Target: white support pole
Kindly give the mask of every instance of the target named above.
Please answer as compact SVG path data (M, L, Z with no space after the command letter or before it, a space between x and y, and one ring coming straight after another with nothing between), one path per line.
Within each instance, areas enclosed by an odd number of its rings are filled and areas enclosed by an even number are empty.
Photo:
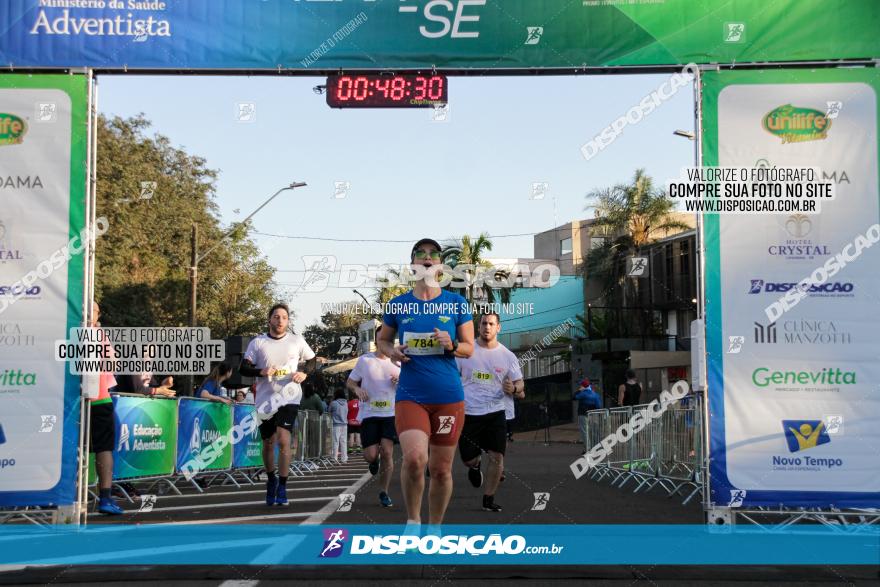
M702 497L704 512L708 512L710 505L710 419L708 390L706 328L705 312L706 302L705 275L706 270L705 261L705 239L703 217L702 213L696 213L696 219L697 227L696 236L698 256L697 271L698 294L697 299L697 319L701 321L700 335L701 339L699 345L703 350L698 358L701 362L699 370L702 399L703 447L703 460L702 473L703 493ZM695 166L702 167L703 163L702 148L703 141L702 114L702 71L706 68L716 69L714 66L701 66L696 69L694 84L694 128Z

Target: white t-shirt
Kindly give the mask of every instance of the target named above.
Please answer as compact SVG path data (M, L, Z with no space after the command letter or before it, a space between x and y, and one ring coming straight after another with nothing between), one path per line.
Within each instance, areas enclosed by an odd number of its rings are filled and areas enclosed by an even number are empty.
M395 385L391 381L391 376L400 377L400 367L387 358L379 359L374 352L370 352L359 357L354 369L348 377L368 392L369 400L365 402L361 401L358 416L359 421L371 417L385 417L394 416Z
M507 375L512 382L524 379L516 356L503 345L499 343L495 348L489 349L475 342L474 351L470 358L455 358L461 374L464 390L466 415L483 415L499 411L506 411L505 395L501 384Z
M274 367L277 373L270 377L257 377L255 403L259 419L265 420L271 417L281 405L299 405L302 395L301 386L293 381L293 375L298 369L299 363L314 358L315 354L302 336L288 333L279 339L275 339L264 333L250 342L244 357L259 369ZM276 398L273 402L272 397L277 394Z

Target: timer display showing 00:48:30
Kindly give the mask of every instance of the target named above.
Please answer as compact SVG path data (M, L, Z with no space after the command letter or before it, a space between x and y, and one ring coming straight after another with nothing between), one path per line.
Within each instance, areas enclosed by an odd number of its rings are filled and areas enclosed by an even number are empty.
M430 107L447 102L447 77L440 75L343 75L328 77L326 87L327 102L329 106L338 108L353 107Z

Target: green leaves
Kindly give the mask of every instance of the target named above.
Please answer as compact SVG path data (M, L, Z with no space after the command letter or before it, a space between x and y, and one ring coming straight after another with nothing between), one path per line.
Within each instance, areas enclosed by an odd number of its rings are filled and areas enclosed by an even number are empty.
M142 114L128 119L100 117L98 124L97 182L97 211L108 218L111 228L97 243L96 297L101 302L105 326L188 326L189 293L190 237L193 223L197 224L199 248L205 250L217 243L225 229L220 224L214 199L217 170L209 169L205 159L172 146L168 138L160 135L147 136L151 124ZM214 338L222 338L234 334L254 334L265 329L265 313L274 299L274 270L261 256L258 248L249 237L250 226L242 226L199 263L198 324L210 327Z

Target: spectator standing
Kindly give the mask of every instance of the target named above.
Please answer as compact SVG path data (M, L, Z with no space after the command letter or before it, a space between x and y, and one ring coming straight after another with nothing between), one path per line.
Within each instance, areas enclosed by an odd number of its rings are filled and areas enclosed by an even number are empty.
M584 447L584 455L591 448L588 425L588 414L589 410L602 408L600 396L592 389L590 380L585 378L580 382L578 390L574 397L578 402L578 415L579 427Z
M329 406L329 412L332 418L332 447L333 457L343 463L346 463L348 459L347 442L348 410L348 403L345 398L347 394L341 389L337 389L334 395L334 399Z
M639 404L642 392L642 388L636 378L636 374L634 370L630 369L626 371L626 381L618 387L618 406L633 406Z
M325 412L325 406L323 402L313 386L304 386L303 394L304 392L303 398L300 403L300 409L307 410L311 410L316 412L320 415Z
M360 402L358 398L352 394L352 398L348 402L348 435L348 446L350 451L356 448L361 448L361 443L360 435L361 423L359 417Z

